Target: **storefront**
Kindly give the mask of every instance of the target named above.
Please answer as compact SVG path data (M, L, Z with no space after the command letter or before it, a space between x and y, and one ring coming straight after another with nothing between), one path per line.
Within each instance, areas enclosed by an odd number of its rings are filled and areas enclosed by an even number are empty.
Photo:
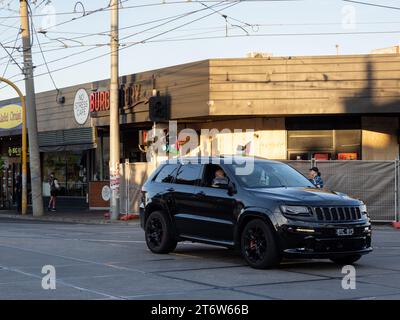
M15 100L4 102L0 108L0 208L7 208L7 209L16 204L16 191L15 187L18 176L21 174L21 142L22 109L20 103Z
M400 55L372 55L218 59L207 60L120 77L120 162L140 163L146 161L146 136L154 125L149 107L151 96L169 101L160 108L168 108L168 116L156 126L163 128L168 137L168 120L177 121L178 132L183 129L190 129L199 134L204 130L210 131L200 136L191 154L209 155L242 153L272 159L312 159L394 160L399 154L399 115L400 91L398 84L400 65ZM80 198L87 205L93 189L103 206L107 203L100 193L109 181L109 111L110 107L109 79L37 94L36 98L44 193L48 195L47 177L50 172L54 172L62 186L61 196ZM20 133L8 132L2 136L11 142L1 142L2 154L19 146L18 137ZM250 135L244 132L247 128L253 130ZM96 188L90 188L91 183L96 183Z

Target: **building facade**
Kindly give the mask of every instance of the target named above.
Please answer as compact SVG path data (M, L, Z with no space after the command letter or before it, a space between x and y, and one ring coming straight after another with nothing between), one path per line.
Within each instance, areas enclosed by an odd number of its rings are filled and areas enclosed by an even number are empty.
M271 159L322 159L393 160L399 156L400 54L383 54L377 55L286 57L248 58L236 59L212 59L120 77L120 112L121 162L146 162L146 135L155 126L149 114L149 101L152 96L168 97L171 120L177 121L178 130L190 128L200 133L203 129L214 130L214 134L200 135L197 148L190 153L213 154L232 154L240 150L244 153ZM43 178L45 182L49 173L54 172L63 186L62 196L87 199L90 182L106 182L109 178L108 168L109 154L109 80L103 80L37 94L37 114ZM20 128L0 131L0 146L3 159L8 160L12 157L18 172L18 153L7 152L20 145ZM2 107L19 102L14 99L0 103ZM44 193L48 194L48 186L43 182ZM167 124L160 122L159 126L167 129ZM251 128L251 133L239 132Z

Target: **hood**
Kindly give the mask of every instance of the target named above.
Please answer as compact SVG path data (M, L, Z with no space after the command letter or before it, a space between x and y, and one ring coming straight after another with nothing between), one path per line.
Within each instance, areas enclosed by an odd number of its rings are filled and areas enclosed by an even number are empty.
M287 188L284 187L280 188L273 188L251 189L245 189L247 190L257 197L267 198L267 199L291 203L292 202L301 204L314 205L359 205L360 201L355 199L351 198L345 194L322 189L312 188L301 188L289 187Z

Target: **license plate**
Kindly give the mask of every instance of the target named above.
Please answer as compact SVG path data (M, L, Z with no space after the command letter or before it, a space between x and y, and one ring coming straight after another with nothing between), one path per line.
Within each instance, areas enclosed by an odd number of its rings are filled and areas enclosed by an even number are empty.
M336 234L339 236L350 236L354 234L354 229L352 228L339 228L341 229L336 229Z

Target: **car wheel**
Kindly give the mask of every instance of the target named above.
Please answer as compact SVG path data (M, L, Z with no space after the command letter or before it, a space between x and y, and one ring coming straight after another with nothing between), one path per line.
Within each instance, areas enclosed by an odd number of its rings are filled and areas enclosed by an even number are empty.
M331 261L337 264L342 265L350 265L354 263L360 259L361 257L361 255L351 255L342 257L334 258L330 258Z
M173 227L170 221L162 211L156 211L151 213L146 222L145 227L145 235L146 243L148 247L153 253L157 253L162 254L169 253L175 250L177 243L173 229Z
M241 252L243 257L250 266L257 269L263 269L273 267L279 264L281 259L275 238L272 230L266 222L260 219L255 219L246 224L241 235Z

